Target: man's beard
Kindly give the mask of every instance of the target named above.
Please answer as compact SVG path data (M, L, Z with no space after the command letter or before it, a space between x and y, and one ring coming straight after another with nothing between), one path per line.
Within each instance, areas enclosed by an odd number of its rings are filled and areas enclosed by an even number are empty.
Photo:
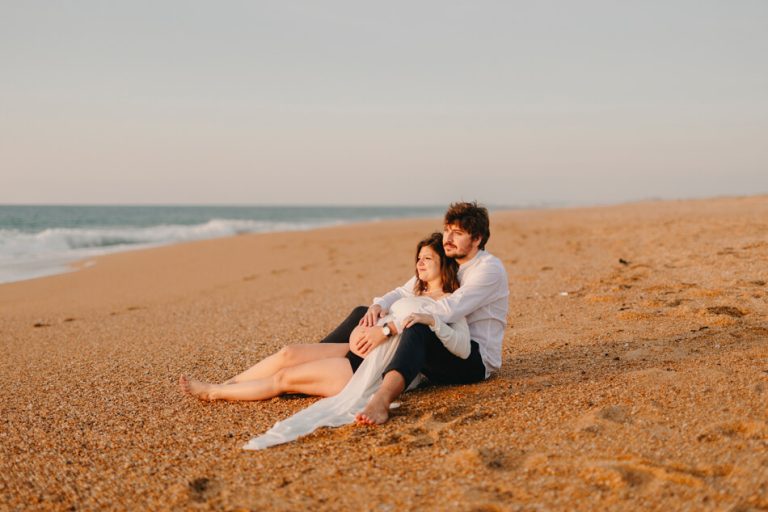
M444 246L444 249L446 254L449 258L458 259L464 258L469 254L467 253L460 253L458 247L454 246L451 248L456 252L453 254L449 254L449 250L448 248Z

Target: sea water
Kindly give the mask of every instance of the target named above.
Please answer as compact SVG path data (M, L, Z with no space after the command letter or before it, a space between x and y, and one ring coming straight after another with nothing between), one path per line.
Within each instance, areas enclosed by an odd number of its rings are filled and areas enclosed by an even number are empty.
M72 270L71 263L107 253L247 233L300 230L349 223L409 217L441 217L446 206L422 207L339 207L319 206L315 207L233 206L96 206L0 205L0 283L23 280Z

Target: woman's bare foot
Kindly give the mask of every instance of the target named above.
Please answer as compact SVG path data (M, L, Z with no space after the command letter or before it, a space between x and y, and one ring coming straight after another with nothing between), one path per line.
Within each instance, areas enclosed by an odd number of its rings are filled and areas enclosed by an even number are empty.
M185 375L181 375L179 379L179 384L182 391L203 400L215 400L216 398L213 393L213 385L192 379L188 379Z
M384 398L374 395L362 412L358 413L355 418L355 419L358 424L372 425L379 425L385 423L389 417L389 405Z

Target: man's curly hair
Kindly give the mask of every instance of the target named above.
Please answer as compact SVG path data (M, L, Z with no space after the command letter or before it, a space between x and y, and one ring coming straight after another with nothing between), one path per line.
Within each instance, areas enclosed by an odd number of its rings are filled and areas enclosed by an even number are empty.
M479 249L483 250L490 236L489 217L487 209L475 201L471 202L459 202L451 204L445 214L444 225L458 224L460 227L471 235L472 239L480 239Z

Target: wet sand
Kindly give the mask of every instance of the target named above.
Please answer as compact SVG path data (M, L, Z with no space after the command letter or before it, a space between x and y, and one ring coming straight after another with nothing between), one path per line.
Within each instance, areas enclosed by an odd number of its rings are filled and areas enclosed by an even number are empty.
M0 509L351 510L766 510L768 499L768 196L676 202L651 202L596 208L494 213L488 249L506 263L511 293L502 372L481 385L433 387L409 393L386 426L323 429L296 442L259 452L242 452L241 445L279 420L313 402L311 397L291 396L260 403L201 402L178 393L178 374L220 382L288 343L319 340L351 310L410 277L415 241L440 225L440 218L364 224L302 232L250 235L105 256L78 272L0 286Z

